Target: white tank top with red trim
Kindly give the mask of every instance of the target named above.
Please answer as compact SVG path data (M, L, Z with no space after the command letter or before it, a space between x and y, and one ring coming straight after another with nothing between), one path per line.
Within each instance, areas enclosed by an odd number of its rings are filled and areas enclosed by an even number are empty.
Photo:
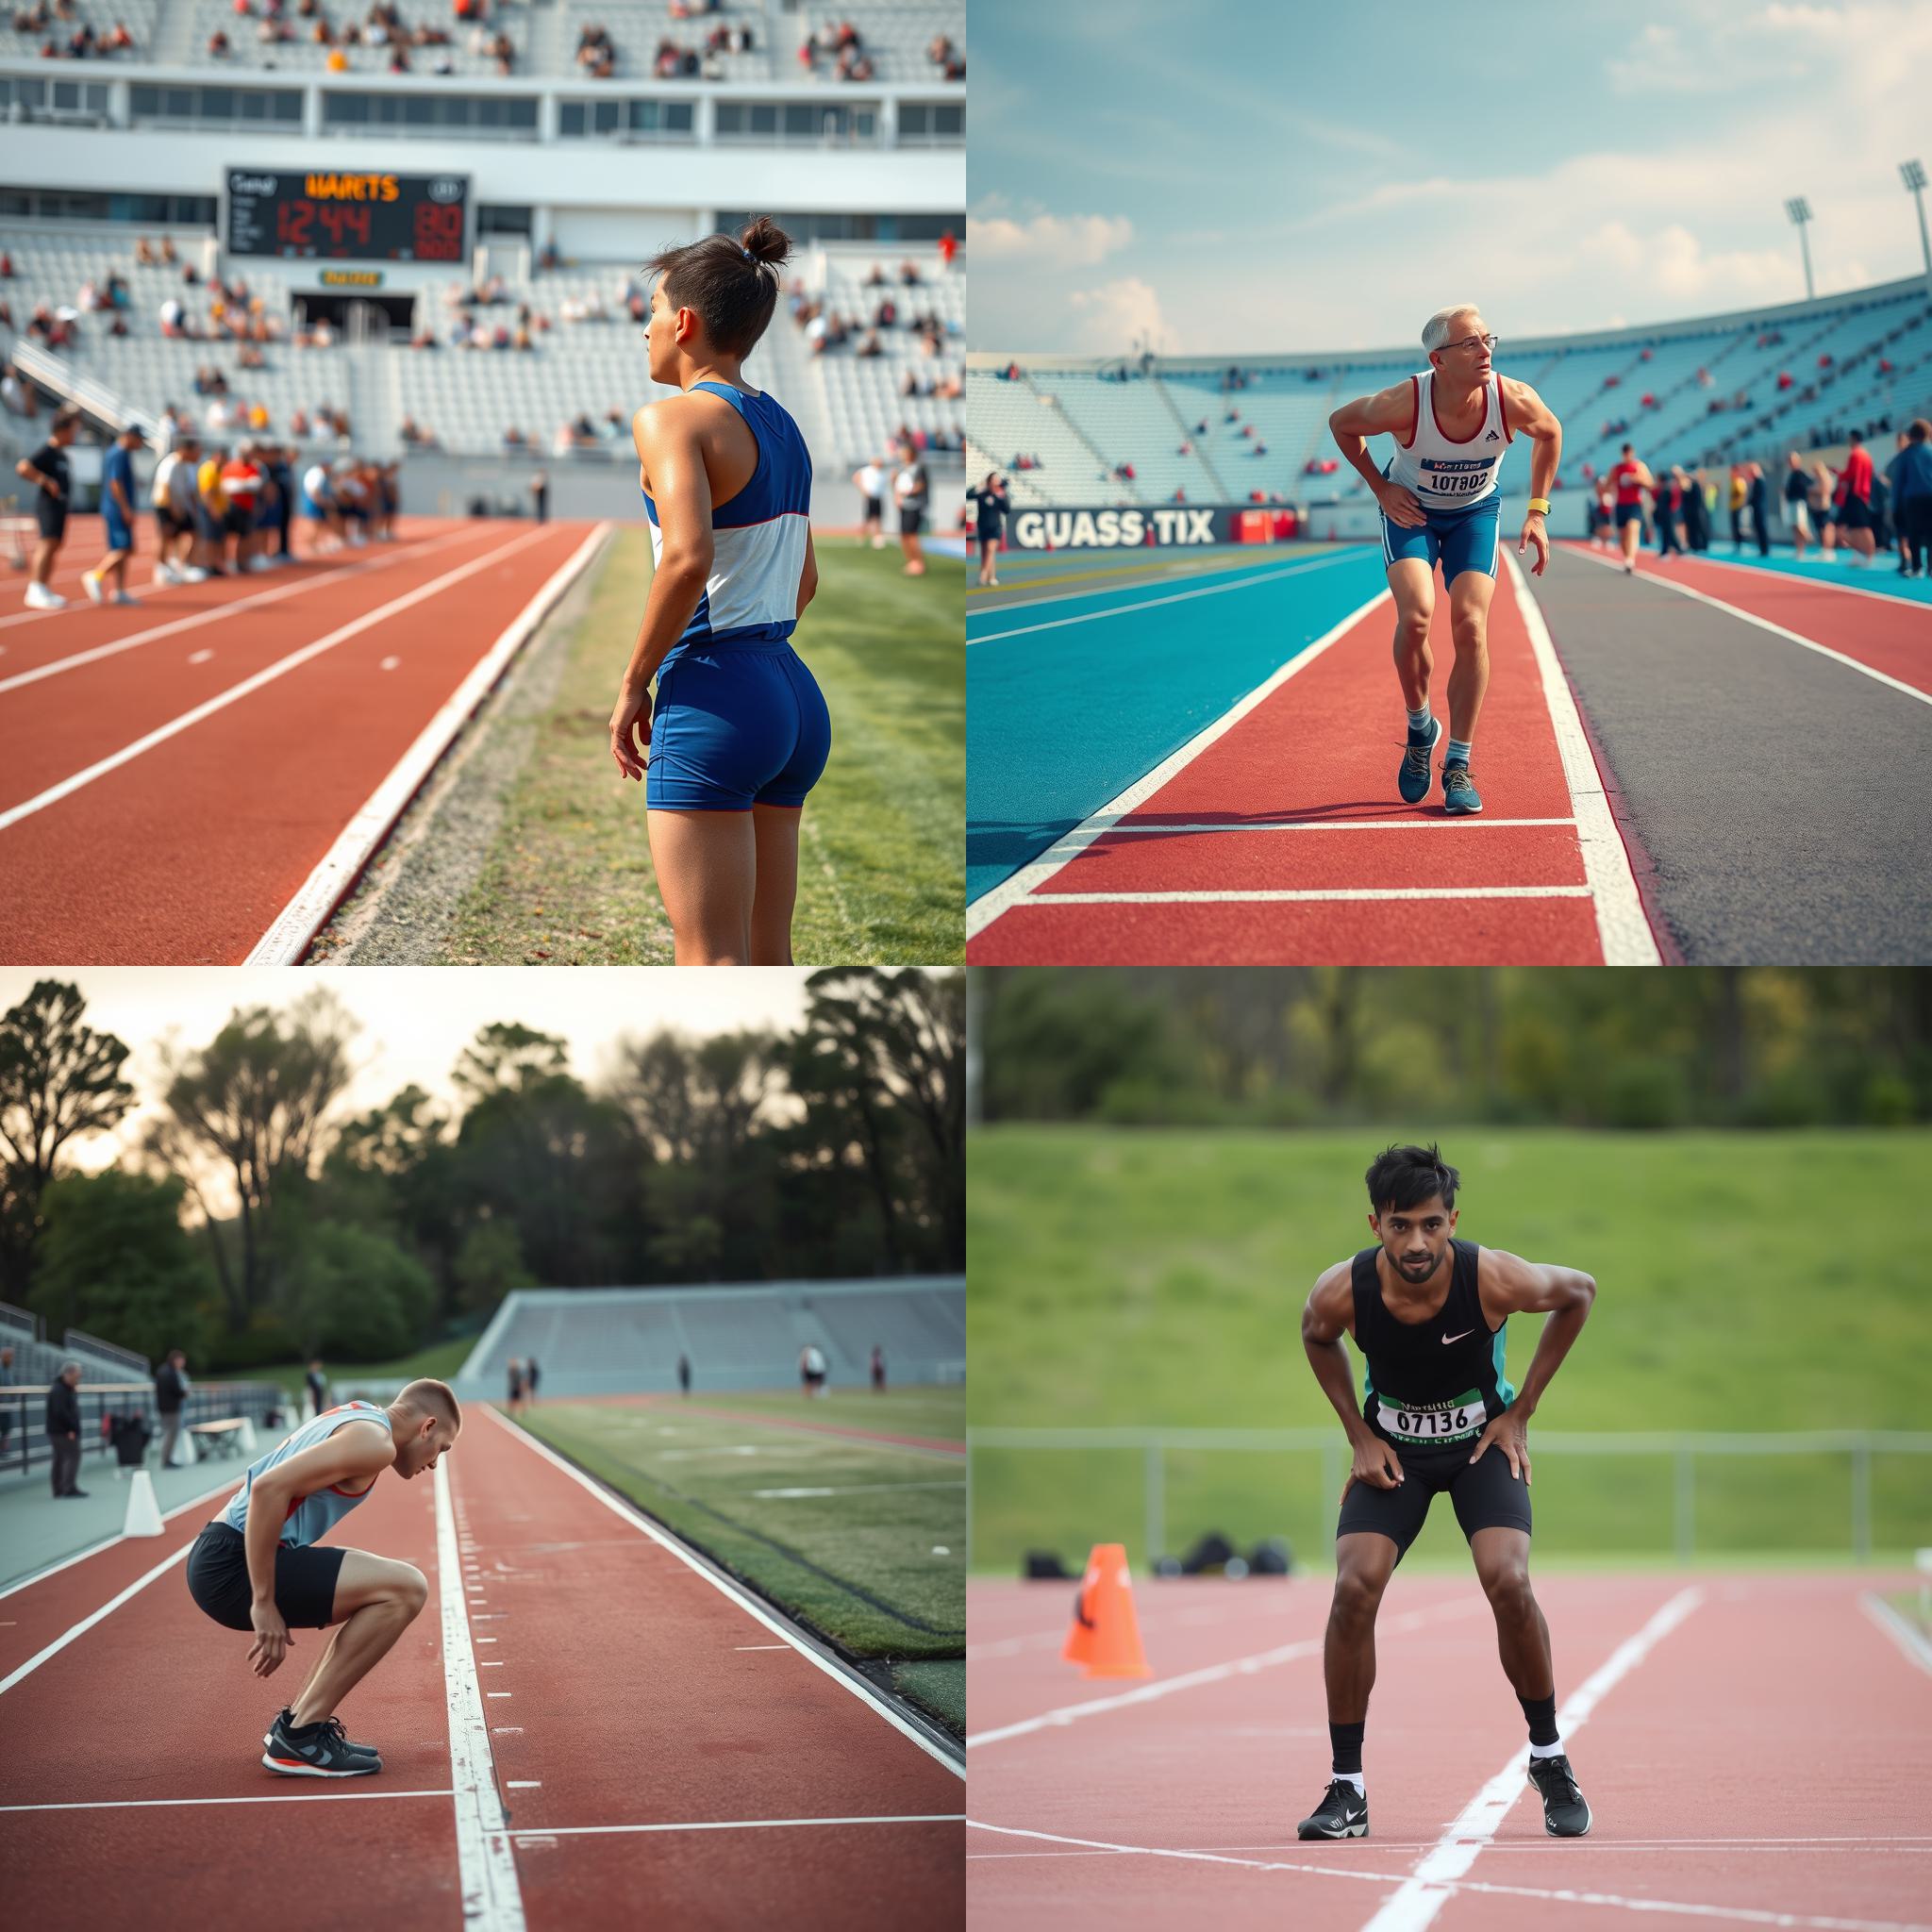
M1433 369L1411 376L1415 404L1414 427L1407 442L1398 432L1394 456L1388 473L1389 479L1410 491L1425 509L1457 509L1483 500L1496 491L1498 468L1512 438L1497 375L1488 379L1483 418L1468 440L1458 441L1445 434L1436 413L1433 392Z
M282 1443L249 1466L243 1485L217 1519L244 1534L254 1479L263 1472L312 1447L350 1423L376 1423L389 1431L391 1424L386 1407L364 1401L351 1401L329 1408L294 1429ZM306 1547L317 1541L367 1495L368 1490L352 1492L329 1487L291 1501L277 1541L291 1547Z

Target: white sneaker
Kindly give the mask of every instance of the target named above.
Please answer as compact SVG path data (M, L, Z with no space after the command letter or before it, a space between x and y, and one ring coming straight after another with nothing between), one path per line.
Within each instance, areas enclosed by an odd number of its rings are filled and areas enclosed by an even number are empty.
M266 558L260 556L249 558L244 567L251 574L264 574L272 568Z
M103 586L97 574L91 572L83 573L80 580L84 591L90 602L99 606L104 600Z
M117 591L111 599L111 603L117 606L127 607L137 607L140 601L125 591Z
M189 566L180 575L180 581L190 584L198 584L208 580L208 573L203 568L196 566Z
M175 566L168 562L158 564L153 574L151 581L157 587L179 585L184 579Z
M37 583L29 583L26 590L25 602L29 608L50 611L56 611L66 608L69 602L65 597L52 591L44 586Z

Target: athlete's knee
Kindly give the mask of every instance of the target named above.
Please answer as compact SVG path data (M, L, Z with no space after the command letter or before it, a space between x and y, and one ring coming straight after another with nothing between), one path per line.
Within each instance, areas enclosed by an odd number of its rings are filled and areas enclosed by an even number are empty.
M1333 1602L1333 1616L1343 1624L1356 1624L1373 1619L1386 1588L1387 1578L1371 1571L1344 1570L1338 1576Z
M1427 643L1433 614L1431 607L1404 612L1398 622L1398 641L1407 648L1416 648Z
M1526 1565L1512 1563L1496 1567L1487 1572L1482 1579L1487 1595L1499 1619L1520 1619L1527 1616L1533 1607L1534 1599Z
M404 1607L409 1619L413 1620L425 1607L428 1594L428 1583L424 1572L412 1565L400 1563L393 1591L393 1599Z

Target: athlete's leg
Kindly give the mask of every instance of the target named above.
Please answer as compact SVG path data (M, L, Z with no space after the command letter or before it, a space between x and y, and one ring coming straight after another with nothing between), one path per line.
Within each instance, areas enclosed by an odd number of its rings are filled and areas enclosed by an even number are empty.
M755 843L755 888L750 921L750 959L757 965L791 965L791 924L795 904L802 808L755 804L751 814Z
M1487 622L1496 579L1481 571L1463 570L1450 587L1450 611L1455 658L1449 680L1450 740L1464 742L1473 741L1489 677L1487 647Z
M330 1717L348 1693L386 1654L426 1604L428 1585L422 1572L411 1565L353 1550L345 1551L337 1579L333 1609L341 1620L299 1697L291 1705L291 1722L298 1729Z
M757 843L752 811L695 810L652 808L647 814L650 847L661 894L674 932L676 964L746 964L752 959L751 921L757 882Z
M1424 558L1403 558L1388 564L1387 576L1397 613L1392 655L1407 710L1420 711L1428 700L1433 665L1429 636L1435 603L1435 577L1432 565Z
M1395 1541L1375 1532L1354 1532L1337 1537L1337 1580L1324 1639L1324 1659L1329 1723L1345 1724L1363 1724L1375 1673L1374 1627L1378 1607L1399 1556Z
M1520 1698L1541 1699L1555 1693L1549 1629L1531 1589L1528 1572L1529 1534L1517 1528L1498 1526L1474 1530L1469 1540L1475 1569L1495 1615L1502 1667Z

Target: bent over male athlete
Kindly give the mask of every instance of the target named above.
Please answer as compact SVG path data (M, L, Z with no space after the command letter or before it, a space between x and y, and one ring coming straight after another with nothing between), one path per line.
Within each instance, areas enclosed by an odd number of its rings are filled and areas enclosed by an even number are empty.
M1591 1276L1454 1239L1458 1174L1432 1146L1391 1146L1368 1169L1369 1224L1378 1241L1319 1277L1302 1316L1304 1345L1316 1378L1341 1416L1355 1453L1337 1527L1337 1581L1324 1650L1334 1776L1321 1804L1297 1828L1301 1840L1366 1837L1369 1828L1361 1758L1367 1706L1375 1673L1374 1627L1377 1607L1393 1570L1423 1527L1435 1494L1447 1491L1496 1619L1501 1660L1529 1725L1528 1775L1543 1797L1546 1830L1553 1836L1584 1836L1592 1820L1558 1738L1549 1630L1530 1589L1527 1419L1586 1321L1596 1290ZM1505 1380L1505 1325L1510 1313L1549 1313L1521 1391ZM1341 1337L1348 1330L1367 1359L1366 1386L1358 1409Z
M287 1776L344 1777L379 1772L383 1763L375 1746L348 1741L333 1711L390 1649L426 1603L427 1580L415 1566L352 1549L314 1545L368 1494L385 1468L408 1480L433 1468L461 1431L460 1407L447 1384L427 1378L410 1382L388 1407L355 1400L323 1411L250 1466L242 1488L218 1518L205 1526L189 1557L186 1580L197 1605L219 1624L255 1635L247 1658L257 1676L272 1676L293 1643L291 1627L337 1627L297 1698L277 1714L264 1739L263 1765Z

